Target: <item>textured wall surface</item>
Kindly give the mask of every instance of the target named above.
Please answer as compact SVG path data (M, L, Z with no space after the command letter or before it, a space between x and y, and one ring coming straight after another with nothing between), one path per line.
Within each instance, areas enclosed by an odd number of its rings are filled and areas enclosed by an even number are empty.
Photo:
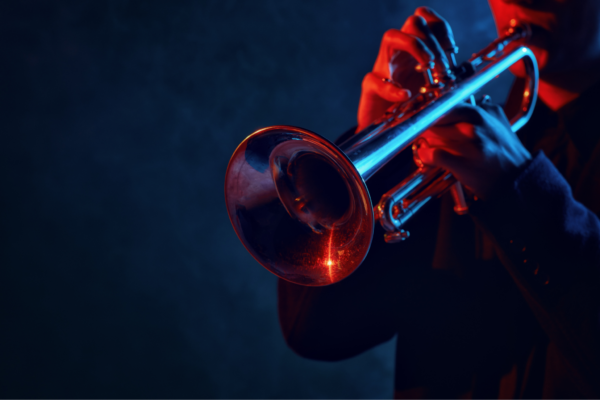
M280 334L276 311L276 278L257 265L240 244L228 220L223 201L223 181L228 159L239 142L256 128L277 124L299 125L333 138L354 124L362 76L371 69L383 31L398 26L419 5L431 5L453 24L462 60L494 38L495 32L487 4L481 0L219 1L98 0L48 1L17 0L0 2L1 55L0 218L0 397L218 397L237 398L388 397L392 396L393 341L346 362L326 363L302 359L287 348Z

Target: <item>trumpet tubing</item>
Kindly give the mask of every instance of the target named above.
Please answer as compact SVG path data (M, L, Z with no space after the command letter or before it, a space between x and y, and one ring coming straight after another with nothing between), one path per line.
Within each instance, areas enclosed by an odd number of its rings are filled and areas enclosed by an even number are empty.
M394 105L376 122L337 146L317 134L301 128L286 126L274 126L258 130L246 138L235 151L227 169L225 187L226 205L232 225L245 247L262 266L278 276L291 282L309 286L329 285L347 277L362 263L370 247L376 220L386 230L385 240L390 243L401 241L409 236L402 226L430 200L450 189L455 200L455 212L463 214L468 210L460 185L447 170L425 167L415 158L418 169L382 197L374 208L365 181L399 153L411 146L416 149L420 135L459 104L470 100L483 86L517 62L524 61L527 74L519 111L510 118L512 129L517 131L529 120L537 97L538 73L536 60L531 50L521 44L530 36L528 26L516 26L463 64L454 67L450 75L433 80L430 70L423 69L425 84L418 95L404 103Z

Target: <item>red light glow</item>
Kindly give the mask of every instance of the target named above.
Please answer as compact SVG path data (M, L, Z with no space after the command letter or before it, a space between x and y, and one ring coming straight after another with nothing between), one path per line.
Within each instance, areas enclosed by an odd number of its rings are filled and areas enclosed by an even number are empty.
M328 253L327 265L329 270L329 276L332 283L334 282L332 272L332 268L333 262L331 258L331 252L332 242L334 230L332 228L329 240Z

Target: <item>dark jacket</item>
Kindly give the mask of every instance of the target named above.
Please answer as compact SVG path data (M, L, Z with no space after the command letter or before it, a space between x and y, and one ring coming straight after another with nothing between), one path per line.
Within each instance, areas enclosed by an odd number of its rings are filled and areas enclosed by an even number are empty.
M410 223L411 237L405 242L390 245L383 242L381 228L376 228L371 250L362 266L347 279L332 286L316 288L303 287L279 280L279 307L282 330L290 347L304 357L321 360L339 360L351 357L397 336L395 387L397 397L524 397L529 398L600 397L600 316L599 311L600 223L597 216L600 211L600 127L595 114L600 108L594 88L556 113L539 103L530 122L520 133L521 139L534 156L513 182L501 189L501 195L489 202L474 201L468 216L454 215L450 196L445 197L423 209ZM367 182L374 202L398 181L400 168L411 155L403 154Z

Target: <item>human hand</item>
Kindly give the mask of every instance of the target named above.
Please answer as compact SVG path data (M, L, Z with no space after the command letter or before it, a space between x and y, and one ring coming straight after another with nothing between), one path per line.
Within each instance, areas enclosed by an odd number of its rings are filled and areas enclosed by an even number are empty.
M358 130L364 129L383 114L392 104L405 101L424 84L422 73L415 71L415 67L419 64L423 65L434 64L434 73L445 74L450 66L445 52L456 48L452 32L448 23L434 11L427 7L419 7L412 16L408 18L400 30L394 29L389 30L384 34L380 47L379 53L372 71L365 76L362 83L362 91L358 113Z
M418 154L424 164L442 167L450 171L467 188L482 199L490 198L498 187L510 180L531 156L517 138L501 108L486 99L478 106L462 105L457 107L427 132L423 134ZM390 29L384 35L373 70L364 77L358 116L358 130L364 129L383 114L392 104L408 100L413 92L419 89L424 83L423 75L415 70L417 64L435 63L434 72L443 76L450 66L445 52L456 48L452 32L448 23L434 11L426 7L419 7L412 16L407 19L401 30Z
M501 106L492 104L487 96L478 106L464 104L457 107L429 130L423 134L417 143L417 155L425 165L436 166L449 170L465 187L484 200L491 198L515 177L520 168L532 157L512 130Z

